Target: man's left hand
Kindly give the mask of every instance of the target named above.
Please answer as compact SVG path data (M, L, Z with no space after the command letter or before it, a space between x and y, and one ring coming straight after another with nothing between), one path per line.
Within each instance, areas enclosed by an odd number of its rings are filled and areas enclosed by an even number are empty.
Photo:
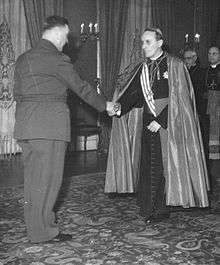
M157 132L161 127L161 126L158 122L154 121L153 121L146 127L152 132Z

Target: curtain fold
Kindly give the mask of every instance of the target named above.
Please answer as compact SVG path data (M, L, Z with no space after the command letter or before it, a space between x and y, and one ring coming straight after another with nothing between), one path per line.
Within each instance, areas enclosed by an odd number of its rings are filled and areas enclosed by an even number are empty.
M139 174L141 142L142 124L142 109L138 108L119 118L113 118L107 165L105 187L105 192L109 192L128 193L135 192ZM152 24L151 5L152 0L129 0L128 15L125 35L123 41L123 50L120 68L120 73L117 78L117 82L114 93L113 99L117 101L119 95L122 89L124 89L126 83L136 65L143 60L143 55L141 47L141 36L147 26L148 27Z
M28 35L26 29L26 21L24 13L24 9L22 0L10 1L12 0L0 0L0 17L1 31L3 30L1 37L0 53L1 55L0 62L2 73L1 71L0 86L0 96L1 106L4 102L8 98L3 96L3 94L7 96L12 92L12 100L13 98L13 73L14 63L18 56L30 47ZM5 108L0 108L0 158L7 158L11 155L21 151L21 149L18 145L16 141L13 137L15 117L15 112L16 104L14 101L9 107ZM12 59L11 54L14 54Z
M102 74L102 90L107 98L111 99L113 94L116 80L116 76L118 75L121 62L121 58L123 49L123 45L125 32L125 28L127 19L127 15L129 0L101 0L100 3L100 19L101 41L101 56L102 60L101 64Z
M196 30L198 31L201 36L200 40L199 53L202 60L206 65L207 62L207 55L209 46L214 44L215 45L220 45L220 1L218 0L208 0L210 1L202 0L197 0L196 3L196 10L197 8L196 17Z
M142 59L143 55L141 45L141 35L145 28L149 27L152 23L151 4L151 0L129 0L128 15L126 26L124 39L123 40L123 50L120 68L120 73L123 73L126 67L130 66L132 63L137 64L138 61Z
M53 15L63 15L63 0L46 0L48 1L42 0L23 0L25 12L25 14L27 22L27 27L29 35L30 41L32 47L37 43L41 36L42 28L43 23L46 17Z
M170 49L172 50L172 46L175 41L175 0L165 0L167 1L161 0L153 0L152 3L152 26L157 27L161 29L165 37L165 41L169 48Z
M108 100L111 100L114 92L116 81L117 76L119 73L123 48L124 38L128 12L129 0L99 0L99 9L100 18L99 16L101 39L101 59L102 79L101 90ZM110 120L105 117L101 116L100 120L102 128L102 132L100 136L99 145L99 150L104 151L108 150L109 136L110 128L111 124Z
M177 0L152 0L152 25L157 27L161 29L165 37L165 41L171 51L177 53L177 55L181 55L179 53L184 46L184 35L188 32L189 34L193 34L200 33L200 40L199 47L194 44L199 51L199 56L201 60L202 64L207 65L207 54L208 48L211 44L215 44L220 45L220 0L194 0L192 1L182 0L183 5L186 9L186 15L185 19L190 17L191 25L183 20L182 25L178 20L183 18L184 12L178 12L181 5ZM178 38L179 34L178 29L182 33L183 39L183 43L180 43ZM184 32L182 26L187 25ZM177 15L182 14L181 18Z

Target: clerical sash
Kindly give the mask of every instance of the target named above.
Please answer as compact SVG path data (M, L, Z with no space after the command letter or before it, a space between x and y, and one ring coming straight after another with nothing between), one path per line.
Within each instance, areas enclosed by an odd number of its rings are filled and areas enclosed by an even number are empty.
M146 63L143 63L142 71L140 76L140 80L143 94L146 102L147 103L150 110L152 114L156 117L156 113L155 102L153 97L153 93L150 86L149 77L149 72L148 67Z

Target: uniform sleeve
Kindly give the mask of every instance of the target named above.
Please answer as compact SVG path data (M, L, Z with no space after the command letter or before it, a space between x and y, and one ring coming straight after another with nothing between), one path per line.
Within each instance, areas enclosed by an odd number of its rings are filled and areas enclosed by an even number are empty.
M70 89L77 94L80 98L100 112L106 110L106 101L103 95L98 94L94 88L87 82L81 79L78 74L74 69L69 57L64 55L62 55L59 61L57 68L57 73L56 71L57 76L61 81L61 82L65 83L65 86Z

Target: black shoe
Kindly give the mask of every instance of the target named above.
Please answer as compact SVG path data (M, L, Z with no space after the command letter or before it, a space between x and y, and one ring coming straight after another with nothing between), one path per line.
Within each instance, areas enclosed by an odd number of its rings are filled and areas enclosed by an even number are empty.
M58 242L70 241L72 240L72 236L69 234L67 234L59 233L57 236L52 239L47 242L49 242L53 243Z

